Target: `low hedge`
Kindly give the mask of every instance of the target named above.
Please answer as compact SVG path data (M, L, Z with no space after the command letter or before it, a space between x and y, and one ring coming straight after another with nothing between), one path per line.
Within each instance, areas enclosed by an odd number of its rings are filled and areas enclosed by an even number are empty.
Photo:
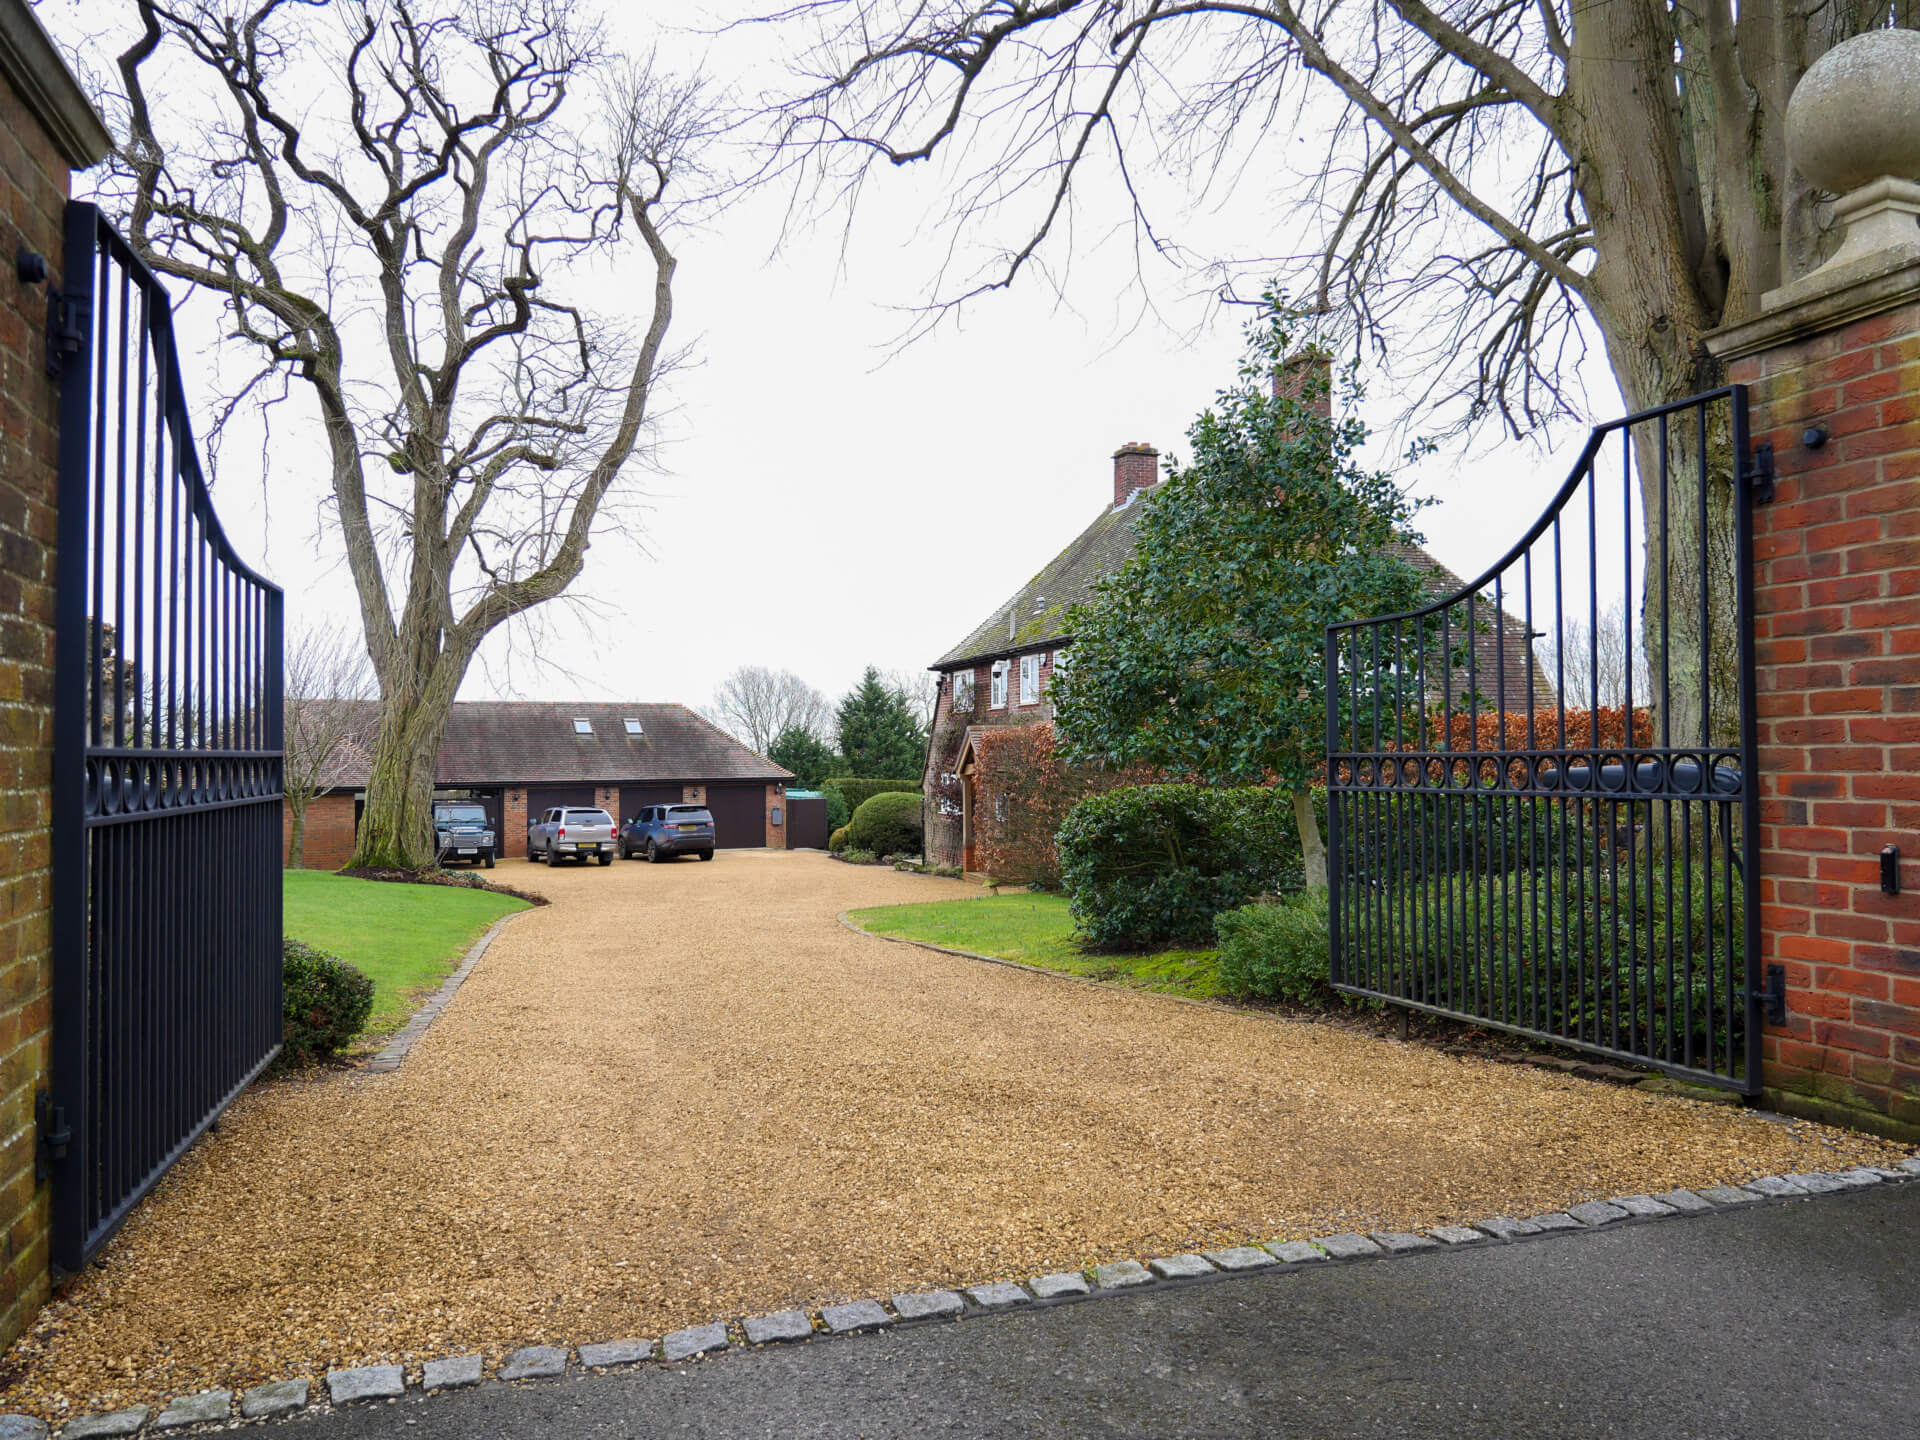
M848 808L849 813L857 811L866 801L879 794L911 792L918 795L923 787L920 779L885 779L836 777L823 782L822 789L829 797L838 792Z
M855 810L847 831L848 847L883 856L918 855L925 849L922 815L923 800L917 788L912 792L884 792L867 799Z
M1330 927L1327 891L1318 890L1241 906L1215 916L1214 927L1219 940L1217 970L1223 988L1234 996L1278 999L1299 1004L1315 1004L1330 998Z
M1290 795L1267 787L1215 788L1186 784L1160 784L1119 789L1080 800L1068 814L1057 835L1062 880L1076 924L1096 948L1133 950L1162 942L1211 940L1214 917L1260 896L1301 889L1303 875Z
M831 831L828 842L828 851L837 854L845 850L848 843L848 826L844 824Z
M371 978L345 961L291 938L283 940L283 1062L296 1064L326 1059L350 1043L363 1029L372 1010L375 986Z

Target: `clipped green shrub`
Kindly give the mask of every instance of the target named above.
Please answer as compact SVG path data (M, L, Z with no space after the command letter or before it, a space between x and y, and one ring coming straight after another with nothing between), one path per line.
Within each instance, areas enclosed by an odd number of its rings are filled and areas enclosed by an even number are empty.
M845 795L829 784L823 791L826 802L827 824L830 833L844 828L850 821L852 812Z
M1290 795L1267 787L1213 788L1185 783L1122 788L1083 799L1070 810L1057 835L1063 885L1077 926L1095 948L1132 949L1170 941L1200 941L1212 936L1214 916L1261 896L1300 889L1303 877Z
M918 795L923 787L920 779L887 779L836 777L826 781L821 788L830 797L837 791L852 813L856 811L867 801L880 793L912 793Z
M838 854L844 851L848 843L848 827L844 824L831 831L828 842L828 849L830 853Z
M293 1064L328 1058L351 1042L363 1029L371 1012L375 987L373 980L354 966L295 939L283 940L283 1060Z
M850 845L879 855L920 855L923 851L922 798L917 788L911 792L885 792L872 796L857 807L848 828L848 837Z
M1279 999L1299 1004L1321 1003L1331 997L1328 898L1324 889L1244 905L1215 916L1214 926L1219 942L1217 969L1223 989L1236 996Z

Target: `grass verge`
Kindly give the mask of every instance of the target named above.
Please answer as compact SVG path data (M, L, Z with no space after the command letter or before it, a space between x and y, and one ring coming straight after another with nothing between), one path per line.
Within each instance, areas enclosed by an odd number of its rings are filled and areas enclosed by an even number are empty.
M1221 994L1214 950L1179 949L1137 954L1090 953L1082 949L1065 898L1047 894L1017 894L849 911L848 920L871 933L929 943L1147 990L1210 999Z
M443 981L481 933L502 916L528 907L525 901L485 891L442 886L381 883L318 871L283 871L284 934L348 961L372 977L376 986L372 1012L364 1034L375 1037L398 1028L409 1017L419 993Z

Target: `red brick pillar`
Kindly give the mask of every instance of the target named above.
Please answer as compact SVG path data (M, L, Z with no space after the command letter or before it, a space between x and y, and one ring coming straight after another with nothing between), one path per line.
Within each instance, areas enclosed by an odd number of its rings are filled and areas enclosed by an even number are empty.
M1785 967L1788 1016L1763 1037L1764 1080L1777 1107L1920 1140L1920 263L1909 262L1833 292L1814 294L1712 338L1734 381L1749 386L1753 441L1774 446L1775 500L1755 507L1755 617L1760 759L1762 961ZM1897 846L1899 894L1882 893L1881 851Z
M503 834L499 837L500 851L503 858L524 858L527 854L527 834L528 822L526 792L523 787L509 786L505 791L503 810Z

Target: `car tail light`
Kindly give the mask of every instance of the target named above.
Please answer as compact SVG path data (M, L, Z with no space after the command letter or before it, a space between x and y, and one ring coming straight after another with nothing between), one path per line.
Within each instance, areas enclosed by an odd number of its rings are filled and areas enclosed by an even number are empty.
M557 838L564 839L566 832L565 827L560 827L557 832Z

